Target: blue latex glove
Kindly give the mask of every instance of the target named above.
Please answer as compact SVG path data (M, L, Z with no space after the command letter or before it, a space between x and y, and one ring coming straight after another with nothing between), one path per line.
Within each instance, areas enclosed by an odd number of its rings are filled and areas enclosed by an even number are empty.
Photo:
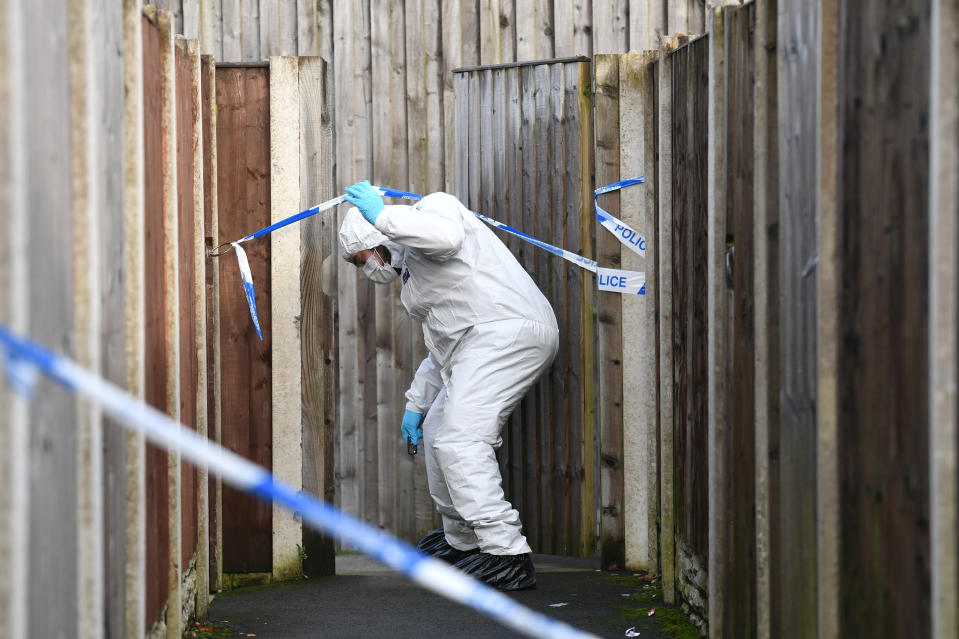
M384 203L382 197L377 190L373 188L368 180L364 180L346 188L346 195L345 199L356 207L367 221L371 224L375 224L377 218L384 208Z
M401 428L403 443L407 444L410 440L414 446L417 445L418 441L423 438L423 432L420 425L423 415L406 409L403 419Z

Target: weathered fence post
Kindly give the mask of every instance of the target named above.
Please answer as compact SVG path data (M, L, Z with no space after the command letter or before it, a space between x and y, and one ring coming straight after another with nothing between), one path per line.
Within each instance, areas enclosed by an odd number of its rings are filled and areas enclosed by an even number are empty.
M201 59L201 96L202 114L204 198L204 246L213 247L220 243L218 204L217 151L216 69L212 56L204 55ZM222 427L221 382L222 378L220 341L221 337L220 294L219 278L220 264L218 259L207 261L205 274L207 329L206 340L207 378L207 437L218 443L222 443ZM207 542L209 569L208 585L212 591L222 590L223 564L222 481L218 476L207 480L208 526Z
M28 216L26 202L27 185L24 180L25 138L23 134L24 102L15 98L25 90L26 74L21 62L23 41L21 0L1 0L0 5L0 63L8 71L0 76L0 168L0 216L8 230L0 245L0 290L3 296L0 306L0 323L18 333L26 332L28 324L27 243ZM27 636L28 591L27 584L28 555L24 552L29 534L29 431L27 402L5 384L0 384L0 420L6 425L0 429L0 481L4 487L0 494L0 564L6 566L6 576L0 583L0 635L14 637Z
M754 398L755 432L756 589L756 636L761 639L782 635L771 633L771 561L770 486L776 484L771 474L770 451L770 439L779 440L769 432L777 428L779 397L778 372L779 309L777 297L779 289L777 280L778 242L774 232L778 224L778 156L779 122L777 106L777 16L775 0L761 0L755 4L755 33L754 138L754 169L753 200L754 204L753 247L754 324L755 328L754 358L755 386Z
M932 606L932 637L957 637L959 633L959 563L957 559L957 500L959 496L959 452L957 448L957 297L956 284L959 274L957 267L957 216L959 212L959 149L956 144L959 139L959 39L959 12L954 2L932 1L931 125L931 181L929 235L930 259L930 447Z
M302 467L300 298L300 278L296 276L300 267L300 235L295 228L286 228L270 234L271 250L270 266L273 342L272 391L272 457L273 473L279 479L299 489L302 485ZM271 57L269 74L271 183L271 223L275 223L300 210L300 152L299 65L296 57ZM282 580L294 578L302 573L298 551L302 538L301 525L289 510L273 505L273 539L272 570L274 579Z
M124 0L122 29L124 110L123 151L123 266L126 284L124 309L126 366L125 385L128 392L139 398L144 398L145 391L144 234L144 167L142 6L138 0ZM125 519L124 550L125 554L123 607L125 611L123 625L123 636L136 636L143 632L145 625L145 507L146 503L145 468L145 439L141 433L125 433Z
M644 174L647 180L640 186L624 189L620 195L622 219L646 238L646 257L641 257L631 251L622 251L622 267L629 270L645 271L646 295L622 296L623 441L625 562L628 569L657 572L658 558L659 469L657 452L659 441L657 402L658 367L657 304L659 298L657 216L656 93L656 51L641 53L633 52L619 57L619 123L620 179Z
M676 573L675 541L676 537L674 491L674 360L673 251L673 212L672 203L673 155L672 133L673 119L673 52L680 42L678 38L665 36L660 41L657 81L658 87L658 224L656 239L656 254L658 258L659 322L658 342L660 351L658 360L659 394L660 517L661 521L660 562L664 600L669 604L675 603L676 591L675 587Z
M726 332L726 228L725 96L725 18L723 8L707 9L709 41L709 60L708 65L709 87L707 165L707 265L708 369L709 541L708 576L709 611L708 625L710 638L720 639L723 635L725 552L727 540L725 519L727 515L727 470L723 453L727 445Z
M606 569L624 566L625 552L624 529L622 403L623 399L622 344L622 302L612 293L596 292L597 414L597 433L600 459L599 478L600 519L599 527L601 566ZM595 55L594 62L595 184L604 185L621 179L619 141L619 55ZM619 268L621 264L621 244L605 230L597 231L595 256L598 262L609 268ZM620 216L620 192L612 192L603 196L603 207L614 216Z

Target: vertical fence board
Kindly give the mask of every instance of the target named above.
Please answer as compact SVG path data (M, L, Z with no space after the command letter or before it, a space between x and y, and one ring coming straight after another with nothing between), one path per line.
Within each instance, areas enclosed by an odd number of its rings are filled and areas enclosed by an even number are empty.
M708 572L708 627L711 638L723 636L724 607L726 596L723 570L728 536L725 526L728 508L728 491L725 485L727 474L725 453L728 439L727 391L727 326L726 239L727 235L725 139L725 78L726 70L724 13L722 7L711 9L708 16L709 48L708 61L707 218L706 229L707 245L706 274L708 333L707 337L708 421Z
M708 554L709 509L708 504L708 360L707 341L709 318L707 314L707 173L708 99L707 66L708 39L700 38L678 49L672 56L672 168L671 179L673 218L673 338L674 500L676 507L677 590L682 600L690 606L691 616L701 630L705 626L707 586L705 571Z
M840 241L839 368L840 550L840 632L847 635L879 634L929 636L930 631L928 330L929 116L929 68L930 2L916 0L895 6L875 1L861 8L861 21L843 21L840 26L840 167L839 181ZM908 557L890 561L896 549L909 548Z
M161 411L168 411L166 389L168 373L166 355L168 337L165 330L166 303L164 270L165 254L163 234L164 223L163 214L164 205L162 149L163 141L163 106L161 94L160 39L159 30L155 22L143 17L144 165L144 213L145 221L144 276L145 360L147 364L145 374L145 401ZM165 601L168 585L167 566L169 562L169 532L166 523L169 519L167 464L165 451L148 444L146 452L146 623L148 629L158 617Z
M565 339L562 344L546 380L550 386L551 400L545 420L551 436L549 444L551 461L549 477L552 520L550 545L554 554L568 554L570 504L569 485L569 444L570 408L577 405L569 402L570 354L576 352ZM565 178L570 172L566 150L566 72L564 64L554 64L549 67L550 77L549 114L550 120L551 192L547 210L552 211L550 233L542 237L556 246L567 246L565 217L567 192ZM566 261L547 256L550 275L550 288L548 292L556 317L560 335L570 335L567 265ZM564 415L567 419L555 419Z
M548 102L550 94L549 65L539 65L534 68L535 82L533 96L536 171L534 201L530 223L525 226L537 238L549 237L550 215L536 215L536 211L549 211L552 167L549 145L551 118ZM536 432L536 473L539 531L539 547L543 551L550 552L552 537L549 530L553 522L552 502L550 496L551 428L547 417L551 406L549 376L537 382L529 394L534 394L537 404L534 417L526 423L526 428ZM530 248L533 260L533 277L541 291L549 295L550 287L549 256L543 251Z
M260 0L259 31L259 58L267 59L273 56L286 55L297 55L298 15L297 0Z
M267 468L271 468L271 401L270 316L271 300L269 284L270 252L268 242L250 242L245 245L257 290L257 308L264 341L259 341L252 325L236 263L232 258L221 261L220 274L222 397L223 445ZM237 238L269 224L269 128L268 71L265 67L217 68L217 158L219 225L221 238ZM223 539L223 572L270 572L272 556L272 522L270 506L231 488L223 487L222 527L227 533Z
M772 476L778 472L777 458L771 453L770 442L778 446L779 436L770 436L771 431L778 428L779 414L779 349L778 214L779 188L777 84L777 19L775 2L765 2L755 6L756 33L754 42L755 66L754 202L755 207L753 276L755 283L755 387L754 400L755 410L757 605L757 636L762 639L781 634L771 634L771 578L770 501L778 484Z
M659 347L659 419L660 491L659 500L661 511L660 542L661 546L660 561L664 602L675 604L675 560L674 441L674 317L673 230L672 188L673 168L672 103L673 51L678 43L678 39L665 37L661 40L655 81L657 85L657 120L658 158L657 209L659 221L656 238L660 317L657 336Z
M167 336L165 356L167 360L166 399L166 410L169 416L178 422L181 417L180 394L180 328L178 194L176 78L177 74L174 18L169 12L159 11L156 16L159 32L159 58L162 132L160 152L161 156L163 241L164 245L162 277L164 281L163 293L166 298L163 330ZM180 635L182 616L177 613L181 606L182 551L181 546L181 458L178 451L169 451L164 455L166 462L168 508L169 562L164 568L167 573L166 611L165 618L157 621L159 628L165 627L169 638Z
M0 417L5 425L0 431L0 479L5 487L0 502L0 562L7 568L7 577L0 585L0 634L6 637L25 636L28 604L25 584L28 572L27 555L22 551L29 537L29 509L27 499L29 480L26 464L29 456L26 401L7 385L0 385ZM16 132L23 120L24 111L15 99L25 85L25 74L12 64L15 55L23 45L17 13L11 11L10 1L0 4L0 35L5 45L0 51L0 61L9 71L0 80L0 117L10 124L0 129L0 203L5 209L5 222L15 229L26 229L27 210L24 204L25 181L20 180L25 141L16 137ZM0 242L0 287L3 302L0 306L0 323L13 331L26 332L28 320L26 298L27 288L18 275L25 269L27 248L23 231L7 233Z
M337 418L336 337L336 319L337 305L335 282L336 266L341 263L336 238L336 215L330 213L304 220L301 229L301 264L300 277L301 311L303 436L303 489L331 503L335 500L333 474L334 429ZM299 60L299 102L300 136L299 143L301 208L328 199L333 196L332 129L328 66L323 59L311 57ZM334 574L334 540L308 527L303 527L303 543L307 556L303 563L304 573L313 576Z
M506 223L518 228L522 224L524 171L525 165L523 161L523 116L521 104L521 90L524 72L522 68L512 68L507 70L507 105L508 111L506 127L508 142L506 147L507 197L507 208L504 212ZM524 518L529 509L525 487L523 441L523 409L521 404L513 413L506 425L505 448L501 454L508 457L508 468L507 497L523 518L524 528L528 535L532 524ZM519 256L521 241L511 236L505 241L514 255ZM464 74L460 77L472 77L476 74Z
M375 286L374 290L375 318L375 347L376 368L375 389L377 400L376 422L377 462L381 478L376 487L378 498L377 524L388 530L396 530L396 518L402 511L398 502L400 453L405 454L405 449L397 444L396 426L400 421L397 412L395 368L396 361L394 315L396 308L396 288L391 286ZM403 100L393 101L396 78L405 79L404 68L405 58L402 53L397 57L392 50L401 39L393 30L403 22L390 12L397 7L396 3L373 1L371 5L371 59L390 62L372 65L372 141L373 147L371 180L375 184L391 185L404 182L398 182L392 174L393 158L399 159L400 168L405 169L406 150L394 149L392 137L393 123L391 107L405 115L405 109L397 108ZM405 124L401 140L405 137Z
M600 554L603 569L623 568L625 557L624 537L622 395L622 302L617 293L596 292L596 328L598 373L597 380L597 416L600 463ZM619 57L615 55L597 55L594 60L595 183L599 186L621 180L619 136ZM598 262L608 268L621 268L621 245L613 235L601 230L597 235L595 252ZM620 217L619 191L603 195L602 207L612 215Z
M930 430L931 480L932 637L959 636L959 536L957 532L959 500L959 432L957 428L956 378L957 374L957 260L959 196L959 112L959 69L956 62L959 57L959 13L954 3L934 2L932 8L932 42L931 79L932 84L930 177L931 181L929 233L930 255Z
M97 14L93 27L93 51L103 57L89 62L98 68L100 88L94 99L92 118L96 124L89 132L97 138L94 149L100 164L90 166L91 178L101 181L97 190L99 201L93 200L94 210L99 212L98 246L100 275L100 360L104 377L121 387L128 387L126 306L128 297L136 290L136 282L126 288L126 220L124 214L124 143L124 87L123 6L117 3L94 3L91 7ZM103 626L106 637L124 636L126 587L125 583L127 495L126 474L127 462L126 435L112 420L104 419L102 437L103 450L104 548L104 609ZM140 59L129 54L137 65Z
M318 7L319 3L314 0L296 0L296 56L317 56L321 54L319 46L320 40L318 31L319 15Z
M360 418L357 407L362 403L362 393L356 382L359 359L357 348L356 314L357 274L344 268L337 269L339 322L338 351L340 390L339 419L335 462L337 506L352 514L358 514L359 496L357 485L357 431ZM352 121L344 115L353 113L358 106L353 103L351 93L354 69L351 26L353 18L349 2L334 3L333 46L338 51L334 59L334 105L339 116L334 121L335 156L344 159L336 165L335 187L339 193L346 186L364 177L356 168L356 164L364 160L363 156L358 157L354 150L352 126L356 126L355 120L365 120L362 115ZM349 207L338 207L338 228Z
M25 139L31 141L24 150L24 178L26 182L26 205L31 214L25 240L27 248L27 268L35 282L60 282L56 287L30 287L27 291L29 326L32 337L43 344L57 345L62 352L73 354L72 226L66 213L71 210L71 195L67 29L67 3L59 2L25 4L21 7L24 42L47 41L48 45L30 55L29 79L20 97L25 106L23 122ZM76 626L77 571L74 548L77 511L76 404L72 395L43 381L37 391L45 400L29 407L29 519L31 548L38 549L31 562L27 598L29 631L41 636L56 636L59 628Z
M702 561L708 554L707 435L708 398L705 393L707 382L707 335L708 325L706 285L706 215L707 171L705 150L707 138L707 39L699 39L673 53L673 165L672 180L674 220L673 232L674 314L674 397L676 486L675 495L678 511L676 530L681 542Z
M816 502L806 482L816 474L817 419L816 270L805 270L817 251L816 222L816 89L818 78L815 60L806 53L818 46L818 4L779 3L778 66L783 76L778 84L780 117L778 134L781 141L777 163L780 175L779 256L777 267L781 291L778 316L780 328L778 376L781 384L777 400L781 403L778 423L770 419L770 447L777 452L778 477L771 491L770 533L771 537L770 571L774 577L770 589L770 633L779 637L786 628L803 635L816 634L817 622Z
M186 40L178 37L175 48L176 115L177 218L178 228L178 280L180 395L180 422L195 432L197 423L196 398L198 390L197 345L195 327L196 306L195 301L195 231L193 151L194 134L192 65L186 49ZM192 464L184 463L181 467L180 491L181 509L181 554L184 566L188 565L196 547L198 526L197 515L197 470Z
M753 231L754 215L753 162L755 57L753 51L755 20L755 4L740 9L729 9L725 15L726 61L726 204L732 232L733 254L733 317L732 338L733 376L727 396L732 403L730 428L724 451L729 506L725 516L728 538L724 553L724 587L729 596L723 610L723 629L726 634L735 633L743 637L756 636L756 602L755 447L754 402L755 382L754 355L755 343L753 259Z
M201 98L203 154L203 183L204 248L210 249L220 243L218 216L217 185L215 65L211 56L204 55L201 60ZM221 402L220 330L219 259L206 261L205 277L207 329L205 342L207 366L207 408L208 438L218 443L222 440ZM221 479L211 476L208 481L208 530L209 584L212 591L221 590L222 568L222 518Z

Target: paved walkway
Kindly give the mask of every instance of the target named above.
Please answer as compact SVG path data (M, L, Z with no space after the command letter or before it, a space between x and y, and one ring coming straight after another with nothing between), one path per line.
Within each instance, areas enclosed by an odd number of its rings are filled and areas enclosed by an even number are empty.
M312 638L367 637L401 638L453 637L460 639L510 638L519 636L478 613L419 588L399 575L360 555L339 555L337 559L337 575L266 586L249 587L218 595L211 606L209 621L217 629L211 633L196 633L202 637ZM595 562L534 554L538 584L536 589L510 593L518 602L602 637L624 637L630 628L644 639L675 636L660 632L659 625L669 611L660 607L662 603L656 588L631 573L601 572L594 569ZM657 607L658 616L650 617L646 614L650 607Z

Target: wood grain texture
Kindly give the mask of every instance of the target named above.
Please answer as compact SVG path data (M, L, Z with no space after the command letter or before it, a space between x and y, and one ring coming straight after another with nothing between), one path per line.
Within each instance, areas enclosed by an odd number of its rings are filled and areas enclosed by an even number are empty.
M260 0L259 15L259 59L267 59L273 56L288 55L296 55L298 51L297 39L299 30L298 23L299 16L297 0Z
M26 192L24 206L32 213L23 237L27 247L27 269L32 281L57 284L30 286L26 294L30 337L70 356L75 352L73 297L73 228L70 220L71 202L69 59L67 43L67 2L28 3L20 8L24 42L49 41L49 45L24 58L29 61L28 80L19 99L23 101L22 135L32 142L24 147L21 160ZM78 620L72 608L77 598L77 567L74 550L77 515L77 407L72 395L42 380L36 391L46 399L29 407L29 528L33 543L50 550L31 560L29 584L23 584L27 591L27 623L31 632L54 637L60 628L74 627Z
M185 39L178 38L175 46L176 118L176 144L178 247L178 281L180 394L179 398L180 422L195 432L197 423L196 397L198 390L195 283L196 266L194 257L196 244L194 198L194 150L193 73L190 58L187 51ZM196 548L198 529L198 480L196 467L185 462L181 467L180 484L181 518L181 555L185 564L189 562Z
M455 123L457 155L469 161L458 166L457 184L466 194L466 205L540 238L584 252L583 234L592 229L589 162L592 146L589 111L589 65L581 63L539 64L478 70L457 73L454 82L459 91ZM520 513L525 534L536 551L578 554L594 544L592 529L583 527L584 516L596 509L586 476L595 466L585 458L587 449L584 401L592 405L591 390L586 390L592 371L591 349L583 356L583 339L589 333L583 313L584 285L590 290L594 283L575 266L558 260L511 235L501 234L503 240L551 302L563 334L575 335L575 342L562 341L555 363L510 416L502 435L504 443L498 454L505 495Z
M269 242L251 242L246 245L257 294L258 313L264 340L258 340L250 318L236 263L229 260L220 262L220 275L222 444L231 450L267 468L271 468L271 374L270 261ZM270 199L269 164L269 114L268 71L262 67L220 68L216 74L217 98L217 158L219 227L221 238L237 238L269 224ZM227 533L223 539L223 572L270 572L272 556L272 527L270 506L230 488L223 488L222 527Z
M336 235L335 213L304 220L301 226L301 265L300 269L302 366L303 446L303 489L331 503L335 500L333 471L334 433L337 417L337 345L336 340L337 302L335 286L330 286L340 259ZM326 200L333 196L333 161L330 67L321 58L312 57L299 60L300 192L301 207ZM334 539L304 526L302 541L308 555L303 564L304 573L312 576L334 574Z
M777 487L771 486L770 516L771 572L777 576L771 583L770 632L778 636L784 628L794 628L800 635L817 632L817 559L812 549L816 544L816 495L809 490L808 479L817 472L817 336L816 331L817 297L815 270L805 271L817 251L816 218L816 149L812 141L817 127L815 89L818 78L814 59L804 53L818 46L819 6L785 3L779 4L778 65L782 75L778 84L780 116L779 121L779 232L772 238L779 241L778 269L781 292L779 299L779 422L770 421L770 448L778 462Z
M212 56L204 55L201 59L200 89L202 121L203 158L203 218L204 222L203 241L204 249L209 250L220 243L219 235L217 185L215 64ZM207 391L206 417L208 430L207 437L220 444L222 438L220 336L219 260L210 260L206 263L205 276L207 329L205 342L207 369L206 383ZM208 531L209 583L211 590L221 590L222 572L222 484L218 477L210 476L208 482Z
M706 77L707 40L699 39L672 53L672 141L673 159L672 184L673 212L673 346L674 458L676 518L676 535L704 560L708 553L707 434L708 397L706 391L707 378L706 249L706 198L707 88Z
M142 26L143 39L144 145L144 282L145 360L146 364L144 394L147 403L160 410L168 411L166 388L168 374L166 356L168 338L165 328L166 304L164 270L163 210L164 205L162 149L163 129L160 58L160 39L158 26L144 16ZM156 621L165 602L168 585L167 566L169 562L169 533L167 523L169 519L167 466L166 452L147 444L146 457L146 610L145 616L146 630Z
M163 271L165 303L164 331L168 335L165 356L167 360L166 399L166 412L175 421L180 421L180 378L179 247L177 138L176 67L175 19L170 13L158 10L160 83L162 132L161 143L162 209L164 253ZM168 451L166 456L167 490L169 510L166 525L169 532L169 562L166 567L168 588L165 605L166 611L157 624L158 629L165 627L168 639L181 635L182 615L172 613L182 606L181 592L183 568L181 540L181 459L179 451Z
M840 267L838 409L840 554L839 558L840 632L849 635L878 634L931 636L930 611L929 463L929 264L929 67L930 3L924 0L895 3L869 3L862 7L863 22L855 27L846 21L840 25L840 160L838 212L841 231L838 259ZM907 557L890 560L901 547L910 549Z
M771 507L771 497L778 488L778 457L771 451L770 440L778 447L778 436L769 436L779 422L779 259L778 225L779 221L779 141L777 23L776 4L768 2L755 5L756 26L754 44L755 65L754 102L756 106L754 121L754 196L755 218L753 227L754 249L753 271L754 285L755 348L754 355L756 383L754 397L755 410L757 605L757 638L771 637L772 586L770 512L778 517L778 511Z
M124 143L125 115L123 31L124 7L117 3L95 3L89 8L97 13L92 21L90 42L95 42L89 63L94 66L98 87L90 87L97 92L93 103L91 135L97 139L94 148L100 162L89 164L90 176L98 182L93 209L99 212L98 252L99 256L100 322L99 355L102 376L121 387L128 388L127 319L126 314L127 300L134 295L138 285L135 272L128 275L126 236L124 165L126 161ZM110 419L104 419L102 435L103 457L103 585L104 606L102 625L108 636L121 636L124 631L127 587L125 575L127 560L127 436ZM130 57L139 65L139 57Z
M624 537L622 395L622 306L619 294L597 291L595 304L598 374L597 378L598 408L597 420L600 461L600 553L602 568L623 568L625 561ZM619 57L614 55L599 55L594 58L595 183L600 186L620 180L619 117ZM608 268L621 268L621 245L609 232L596 235L596 254L598 262ZM614 216L620 217L619 192L603 195L602 207Z
M727 396L732 402L729 435L725 441L725 479L729 505L725 517L727 544L721 552L726 556L723 565L726 599L722 624L725 633L735 633L743 637L756 636L756 610L755 435L754 419L755 415L755 337L753 260L754 244L753 232L754 210L753 162L755 56L753 50L755 23L755 4L743 8L726 10L725 19L727 91L725 144L726 150L726 208L732 233L726 241L733 244L733 323L732 328L733 374Z
M724 10L718 6L708 13L708 46L707 169L706 276L708 328L707 345L708 422L708 568L708 589L709 595L708 626L711 639L723 636L723 624L726 593L723 567L728 535L725 522L730 506L728 498L726 455L730 417L728 411L731 404L728 398L731 352L729 341L731 305L728 291L727 256L728 216L726 206L727 177L725 148L726 134L726 55Z

